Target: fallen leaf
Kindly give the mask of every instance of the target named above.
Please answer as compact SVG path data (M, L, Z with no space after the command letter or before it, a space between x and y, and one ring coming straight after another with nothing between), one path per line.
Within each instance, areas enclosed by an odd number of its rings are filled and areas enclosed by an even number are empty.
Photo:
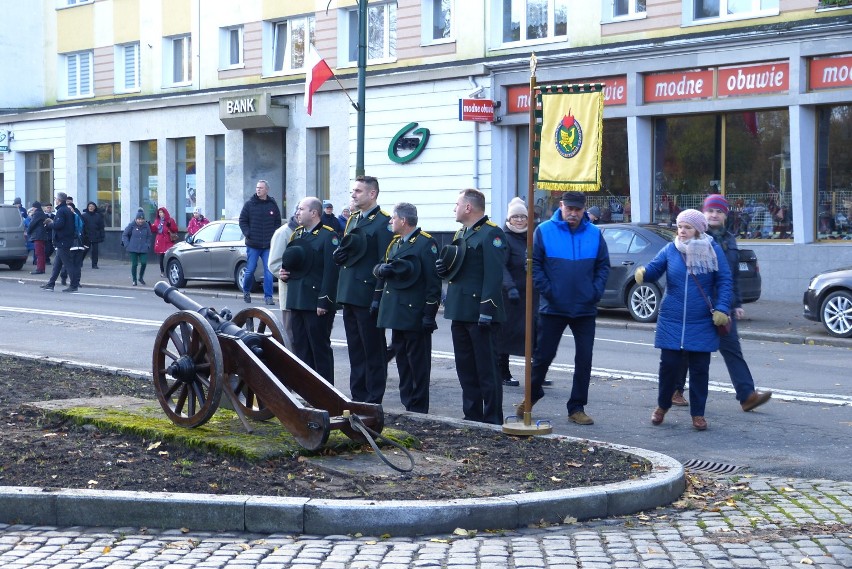
M148 446L147 450L149 451L157 448L162 444L161 441L158 441Z
M812 559L805 557L807 558L803 558L800 562L800 564L811 565L815 564L814 563Z
M445 539L432 538L431 540L430 538L430 542L441 543L449 543L449 540Z
M583 464L578 462L568 462L564 464L566 465L565 466L578 468L583 466Z
M109 554L111 551L111 547L109 546L105 546L102 551L103 554Z
M91 486L92 485L97 485L98 483L98 481L94 480L90 480L86 483Z
M568 525L577 523L577 518L572 516L567 516L563 519L562 523Z
M465 536L466 538L469 534L469 531L465 529L461 528L456 528L453 532L454 535Z
M562 480L563 479L553 476L549 478L551 479L550 480L554 482L561 482Z

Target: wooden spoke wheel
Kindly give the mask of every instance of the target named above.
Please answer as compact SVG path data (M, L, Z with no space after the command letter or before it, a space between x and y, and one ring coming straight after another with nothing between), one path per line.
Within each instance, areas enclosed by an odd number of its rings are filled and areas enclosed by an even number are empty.
M204 424L215 414L220 402L224 380L223 354L214 330L207 320L197 313L189 311L181 311L168 316L158 331L153 354L154 387L161 406L167 415L175 424L186 427L196 427Z
M247 331L270 336L283 345L284 341L284 328L272 312L264 308L252 307L240 311L232 318L232 322ZM238 374L234 373L228 377L228 385L235 395L240 409L246 416L259 421L267 420L273 417L273 413L269 410L257 396L240 378Z

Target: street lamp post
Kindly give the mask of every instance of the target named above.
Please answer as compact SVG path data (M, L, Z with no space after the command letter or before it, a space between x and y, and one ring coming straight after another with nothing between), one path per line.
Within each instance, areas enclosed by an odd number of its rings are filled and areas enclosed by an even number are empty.
M359 17L358 48L358 91L356 147L356 167L355 171L356 177L365 175L364 162L365 114L365 89L366 73L367 51L367 8L368 0L358 0Z

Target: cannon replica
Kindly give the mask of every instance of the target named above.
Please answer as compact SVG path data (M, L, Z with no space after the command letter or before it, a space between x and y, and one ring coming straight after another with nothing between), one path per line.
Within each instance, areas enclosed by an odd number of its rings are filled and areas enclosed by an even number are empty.
M154 288L155 294L180 310L165 319L158 332L153 352L153 375L157 397L165 413L175 424L186 427L197 427L208 421L218 409L223 391L248 432L253 432L247 419L264 420L276 417L303 448L315 450L324 445L332 429L338 429L356 442L370 442L363 426L377 434L383 429L384 417L381 405L352 401L283 346L283 328L271 312L262 308L246 308L232 317L227 309L218 314L215 309L202 306L162 280Z

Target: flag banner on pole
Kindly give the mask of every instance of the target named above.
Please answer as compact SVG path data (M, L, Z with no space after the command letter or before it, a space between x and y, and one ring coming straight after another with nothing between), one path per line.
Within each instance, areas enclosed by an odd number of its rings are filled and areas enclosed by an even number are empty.
M310 44L305 63L306 74L305 83L305 93L304 102L308 115L312 115L312 101L314 93L319 89L322 84L334 75L332 71L323 58L321 58L312 44Z
M536 185L540 190L563 191L573 190L587 192L596 192L601 190L602 118L604 100L601 83L581 85L540 86L536 97L539 108L540 118L536 125L538 144L535 154Z

